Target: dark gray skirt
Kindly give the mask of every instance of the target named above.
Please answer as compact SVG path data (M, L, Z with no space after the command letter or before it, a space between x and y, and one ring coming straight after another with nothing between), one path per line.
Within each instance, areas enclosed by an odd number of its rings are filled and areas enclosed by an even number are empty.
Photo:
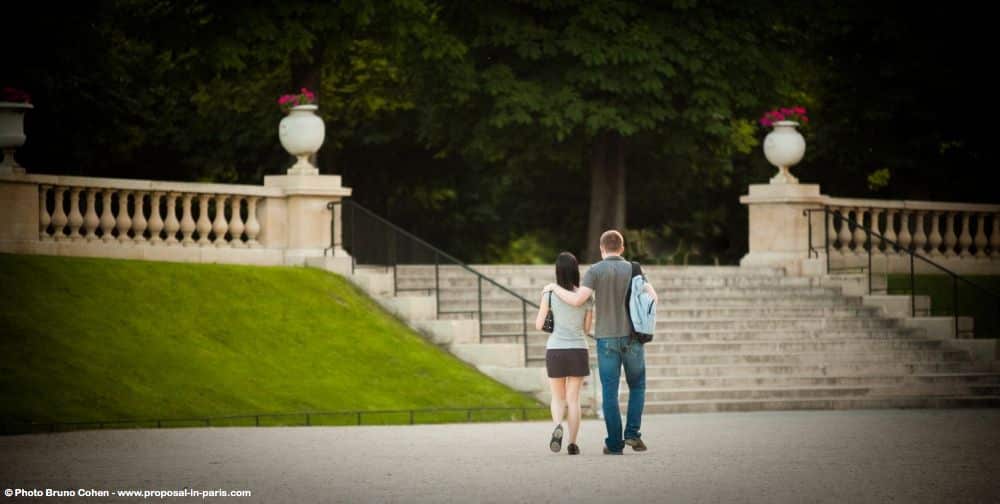
M553 378L590 376L589 358L587 349L546 349L546 366L548 377Z

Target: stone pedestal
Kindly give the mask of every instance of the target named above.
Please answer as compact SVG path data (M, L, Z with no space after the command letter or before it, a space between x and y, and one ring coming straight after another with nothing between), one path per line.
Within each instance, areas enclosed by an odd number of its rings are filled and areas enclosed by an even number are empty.
M39 199L38 184L22 174L0 174L0 242L14 242L27 243L36 241L39 236Z
M269 231L260 239L265 246L285 249L285 263L291 265L305 265L307 257L324 257L324 249L330 247L332 211L326 207L328 203L350 196L351 190L342 186L340 176L328 175L275 175L263 177L265 187L280 187L285 195L282 202L269 198L262 211L265 222L264 228ZM335 257L343 257L347 254L342 250L334 250Z
M817 184L758 184L749 186L749 194L741 197L740 202L747 205L749 213L749 253L741 259L740 266L763 266L784 267L790 275L800 275L804 273L804 265L809 255L809 218L804 210L822 208L824 199ZM823 259L824 216L822 212L813 212L811 216L812 222L812 243Z

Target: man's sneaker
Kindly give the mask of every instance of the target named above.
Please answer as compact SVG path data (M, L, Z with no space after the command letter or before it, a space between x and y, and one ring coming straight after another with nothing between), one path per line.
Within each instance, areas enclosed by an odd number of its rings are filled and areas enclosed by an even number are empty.
M563 435L563 428L561 424L554 429L550 443L550 447L551 451L555 452L559 452L561 448L562 439Z
M633 439L624 439L625 444L632 447L634 451L640 452L648 450L646 446L640 438Z
M578 446L572 443L567 446L567 450L569 455L578 455L580 452Z
M603 449L603 453L606 455L623 455L623 451L612 451L608 448L605 446Z

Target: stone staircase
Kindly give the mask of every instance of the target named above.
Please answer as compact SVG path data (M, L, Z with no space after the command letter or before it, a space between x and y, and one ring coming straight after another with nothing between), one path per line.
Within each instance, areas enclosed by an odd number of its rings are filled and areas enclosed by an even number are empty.
M643 267L660 296L655 340L646 345L647 377L646 413L809 409L983 407L1000 407L1000 368L997 361L976 361L968 351L949 344L949 340L928 338L924 330L904 327L900 320L886 317L881 309L862 305L862 298L843 295L840 288L827 286L819 277L788 277L782 269L737 267ZM527 332L527 366L544 368L544 345L548 334L534 330L535 309L520 300L457 266L440 266L438 280L440 290L435 293L435 266L399 266L394 281L398 296L422 296L437 303L438 321L480 333L475 337L463 338L455 353L487 367L495 376L497 364L513 368L515 358L482 361L491 349L511 351L524 347L522 335ZM473 268L536 304L540 298L540 288L554 279L553 266L485 265ZM527 379L538 381L533 390L545 397L543 370L539 369ZM623 407L629 395L623 380L620 399ZM478 317L481 290L482 311L481 332ZM590 339L592 363L596 371L593 343ZM599 398L599 392L592 387L589 393Z

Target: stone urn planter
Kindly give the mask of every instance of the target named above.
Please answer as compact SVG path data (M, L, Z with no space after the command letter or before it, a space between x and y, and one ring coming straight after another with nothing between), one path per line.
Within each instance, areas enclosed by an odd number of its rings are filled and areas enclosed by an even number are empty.
M24 169L17 164L14 158L15 151L25 143L26 137L23 127L24 116L27 111L34 107L28 103L0 101L0 148L3 152L3 160L0 164L0 174L24 173Z
M778 168L779 172L769 180L773 184L797 184L798 180L790 173L789 168L800 162L804 155L806 144L804 139L797 129L800 123L793 121L775 121L773 125L773 130L765 137L763 148L765 156L769 162Z
M279 124L279 139L281 144L289 153L297 158L297 162L286 172L289 174L318 174L318 170L308 159L319 150L325 140L325 125L322 119L316 115L317 105L307 104L291 107L287 116L282 119Z

